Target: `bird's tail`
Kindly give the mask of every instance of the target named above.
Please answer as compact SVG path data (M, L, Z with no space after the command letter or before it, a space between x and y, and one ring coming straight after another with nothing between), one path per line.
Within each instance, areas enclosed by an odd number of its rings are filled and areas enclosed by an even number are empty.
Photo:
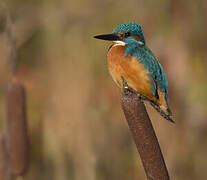
M160 106L154 103L155 102L150 102L150 103L154 108L155 109L162 115L160 116L162 116L167 120L173 123L175 123L172 119L172 113L169 107L165 108L167 107L161 106Z
M161 106L157 104L156 103L145 96L141 95L142 94L137 93L142 100L147 101L152 105L152 108L153 106L155 110L160 113L161 116L164 117L164 118L172 123L176 123L172 120L172 113L168 105L164 106Z

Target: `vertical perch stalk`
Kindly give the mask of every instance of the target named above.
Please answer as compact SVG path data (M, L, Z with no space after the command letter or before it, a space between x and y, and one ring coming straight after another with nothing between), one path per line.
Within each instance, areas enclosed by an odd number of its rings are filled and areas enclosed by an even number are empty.
M142 161L145 171L148 180L169 180L169 176L159 144L155 133L148 115L145 106L136 93L130 91L129 93L123 92L123 94L121 100L122 108L124 113L136 145Z
M19 82L16 77L17 65L16 50L16 39L13 33L12 28L13 24L11 20L9 9L7 13L6 12L7 18L6 31L8 39L10 50L9 62L11 70L12 79L9 83L6 91L7 111L7 128L8 144L9 164L9 168L12 175L18 176L22 176L26 171L27 167L28 145L28 138L27 129L26 114L25 89L22 83Z
M8 140L8 148L10 160L10 168L13 175L15 175L19 176L24 174L26 170L27 166L28 141L27 130L26 120L25 93L24 86L17 80L13 79L8 85L7 92L7 118Z

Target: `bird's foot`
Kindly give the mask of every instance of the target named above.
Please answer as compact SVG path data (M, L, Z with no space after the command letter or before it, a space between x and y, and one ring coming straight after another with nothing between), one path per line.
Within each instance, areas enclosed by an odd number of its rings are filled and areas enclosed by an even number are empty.
M125 95L129 95L133 93L136 94L141 101L146 100L146 98L138 92L133 89L129 87L126 81L123 77L121 77L122 79L123 92Z
M146 97L145 97L141 94L138 92L136 92L137 95L140 100L141 101L145 101L146 99Z
M126 95L130 95L132 93L125 79L121 76L123 89L123 93Z

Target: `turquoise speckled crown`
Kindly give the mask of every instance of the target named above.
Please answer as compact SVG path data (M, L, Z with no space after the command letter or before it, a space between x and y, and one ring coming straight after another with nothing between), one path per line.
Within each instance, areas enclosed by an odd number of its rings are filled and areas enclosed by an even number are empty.
M145 41L144 36L142 31L142 27L141 24L138 24L130 22L129 23L125 23L120 25L114 29L113 33L123 32L122 33L130 32L132 36L138 36L140 37L140 41L142 41L145 45Z

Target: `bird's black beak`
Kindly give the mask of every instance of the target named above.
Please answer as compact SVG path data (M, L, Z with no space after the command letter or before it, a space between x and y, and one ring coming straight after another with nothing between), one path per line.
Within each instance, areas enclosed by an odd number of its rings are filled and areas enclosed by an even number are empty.
M120 40L120 37L116 34L106 34L102 35L98 35L93 37L98 39L112 41L116 41Z

